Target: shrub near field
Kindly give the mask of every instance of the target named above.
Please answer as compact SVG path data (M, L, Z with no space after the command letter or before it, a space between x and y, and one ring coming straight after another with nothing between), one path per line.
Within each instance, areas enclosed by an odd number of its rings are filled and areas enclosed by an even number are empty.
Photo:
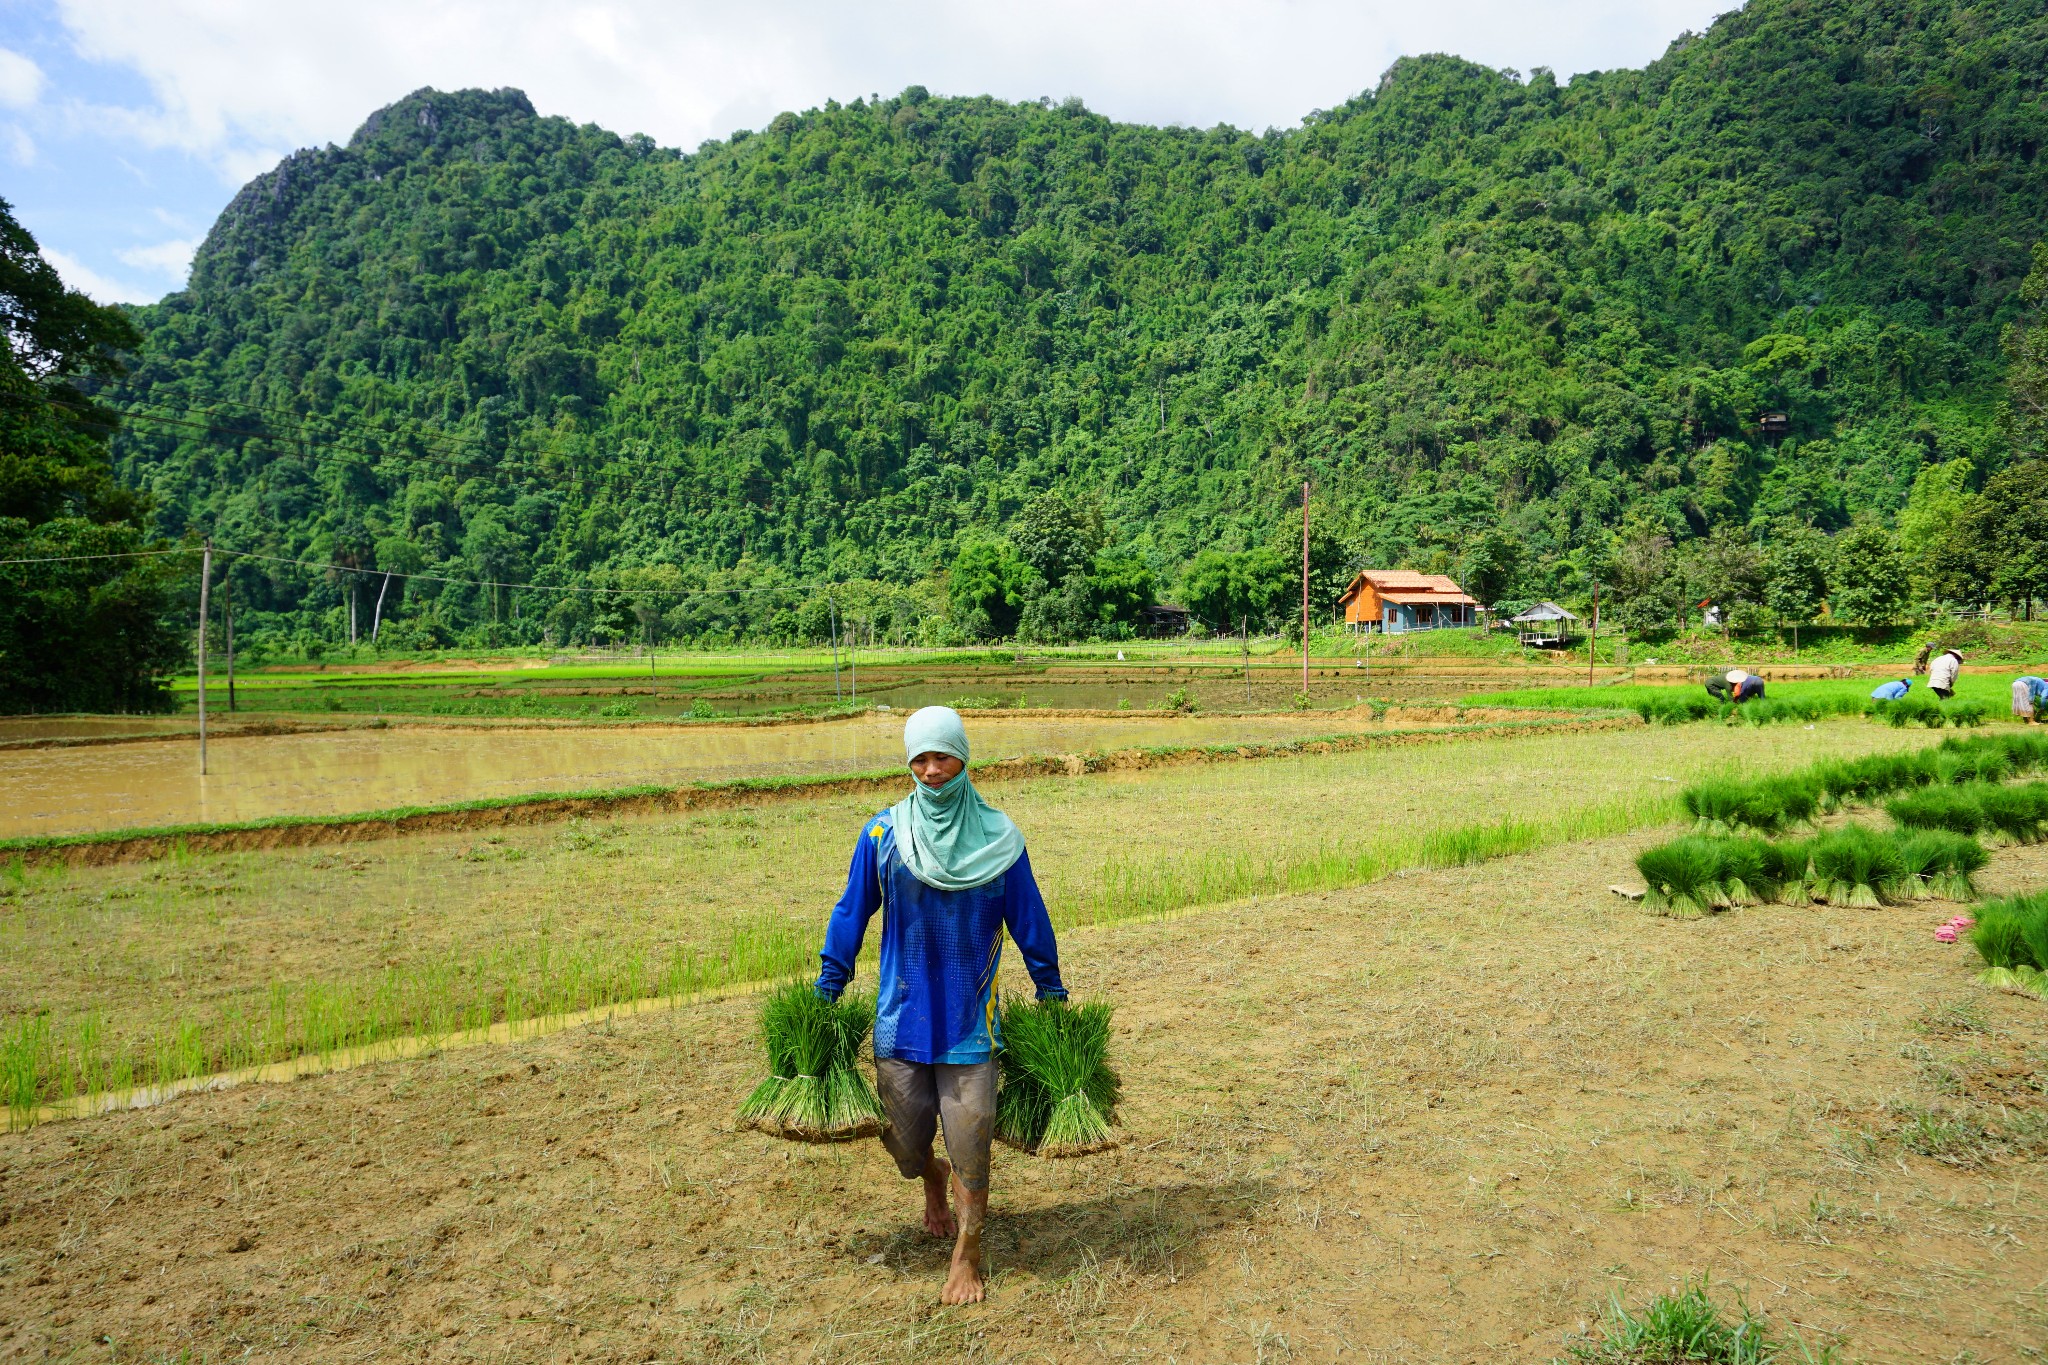
M439 836L325 852L251 853L101 869L20 869L1 881L13 911L0 918L0 988L20 1050L38 1053L29 1100L418 1032L806 971L867 803L822 799L700 816L520 830L486 838ZM1404 867L1450 865L1676 818L1678 785L1738 761L1753 769L1795 768L1822 757L1893 751L1928 742L1921 734L1840 722L1809 731L1643 730L1496 740L1005 785L991 794L1024 828L1058 923L1105 922L1255 895L1356 884Z

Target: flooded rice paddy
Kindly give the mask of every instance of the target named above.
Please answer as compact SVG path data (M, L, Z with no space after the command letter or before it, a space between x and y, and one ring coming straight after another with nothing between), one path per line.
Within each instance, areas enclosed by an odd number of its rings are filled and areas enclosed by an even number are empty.
M395 726L327 733L216 738L209 746L209 776L199 777L197 746L188 739L59 749L0 751L0 836L44 835L178 824L335 814L535 793L886 769L901 764L901 711L840 721L772 726L478 727ZM1040 754L1098 751L1140 746L1279 741L1369 727L1365 713L1319 713L1186 717L987 717L969 721L977 761Z

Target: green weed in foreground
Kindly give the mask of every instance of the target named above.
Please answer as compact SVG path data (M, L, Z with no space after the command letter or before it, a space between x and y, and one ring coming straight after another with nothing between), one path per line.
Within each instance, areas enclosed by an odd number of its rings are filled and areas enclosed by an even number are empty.
M1732 1314L1723 1313L1710 1299L1705 1277L1677 1292L1657 1296L1639 1310L1630 1311L1617 1300L1611 1302L1596 1336L1567 1343L1567 1356L1561 1359L1580 1365L1780 1365L1825 1365L1835 1359L1831 1346L1816 1353L1799 1340L1789 1345L1774 1340L1764 1317L1752 1313L1738 1296Z

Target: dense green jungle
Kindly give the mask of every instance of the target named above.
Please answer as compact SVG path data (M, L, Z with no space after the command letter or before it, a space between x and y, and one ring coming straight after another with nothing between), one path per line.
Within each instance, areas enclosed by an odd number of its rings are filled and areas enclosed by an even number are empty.
M148 533L276 557L227 561L239 628L250 640L370 635L399 648L615 638L825 637L835 612L931 639L1121 629L1150 597L1179 596L1216 626L1282 615L1298 584L1301 485L1312 483L1319 608L1364 563L1454 571L1487 600L1580 595L1597 581L1645 621L1681 618L1695 591L1792 620L1826 613L1828 563L1848 564L1836 619L1883 621L1933 598L1984 599L1996 565L1936 563L1983 489L2021 518L2041 483L2039 412L2013 400L2048 271L2023 291L2048 212L2048 18L2037 0L1754 0L1641 70L1525 75L1440 56L1403 59L1357 97L1281 131L1134 126L1065 104L903 93L791 113L688 153L537 113L518 90L420 91L371 116L346 145L300 151L241 190L204 241L185 291L129 313L140 336L123 375L75 381L123 420L113 448L119 480L149 497ZM633 588L616 597L437 581ZM1997 591L2030 611L2039 565Z

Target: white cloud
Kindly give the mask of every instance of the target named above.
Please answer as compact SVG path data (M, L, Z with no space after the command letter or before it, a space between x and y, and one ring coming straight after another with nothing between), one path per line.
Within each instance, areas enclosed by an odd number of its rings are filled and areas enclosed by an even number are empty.
M251 0L57 0L81 56L134 69L155 95L152 107L86 111L110 133L207 157L226 181L238 181L291 147L344 140L369 112L418 87L521 86L541 110L682 146L763 124L777 112L924 84L936 92L1022 98L1079 96L1103 114L1147 122L1281 127L1370 87L1395 56L1440 50L1522 70L1549 64L1561 73L1646 62L1684 29L1704 26L1727 0L1362 0L1044 0L1025 8L1005 0L869 0L861 5L814 0L682 0L358 0L346 6Z
M37 159L37 147L29 133L17 124L0 124L0 149L4 149L4 155L11 164L24 168L34 165Z
M26 108L34 104L41 94L45 83L44 73L34 61L9 49L0 48L0 107Z
M167 291L142 289L103 275L63 252L44 245L41 253L52 265L69 288L82 292L102 304L154 302Z
M174 286L181 286L186 282L193 257L204 238L195 237L167 241L148 246L123 249L115 253L118 259L127 265L170 280Z

